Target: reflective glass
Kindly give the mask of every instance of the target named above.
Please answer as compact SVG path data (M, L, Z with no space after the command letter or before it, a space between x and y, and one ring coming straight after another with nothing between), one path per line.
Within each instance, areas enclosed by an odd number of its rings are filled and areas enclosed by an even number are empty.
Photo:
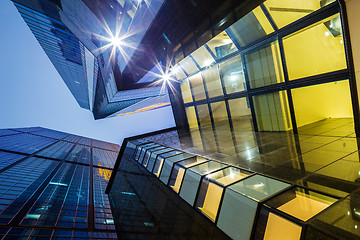
M185 109L188 122L190 129L194 128L198 128L198 123L195 110L195 107L191 106L192 107L186 107Z
M223 31L208 42L207 41L207 45L211 50L216 57L218 59L222 58L234 52L238 51L238 50L235 45L229 37L225 31Z
M292 216L305 222L307 221L337 201L337 199L309 190L297 187L288 190L265 202L266 205L275 208L281 212L279 213L268 212L270 211L263 208L261 211L262 221L267 223L265 228L258 223L256 234L258 238L262 234L265 239L287 239L300 239L302 228L299 222L293 222L284 218L280 213L283 212Z
M197 156L189 159L184 160L176 163L173 169L169 182L169 186L172 187L175 192L179 192L183 179L186 169L197 164L199 164L208 160Z
M227 165L212 161L210 161L192 167L190 168L186 171L182 186L181 185L180 196L191 205L195 204L194 203L200 182L201 176L227 166Z
M253 99L258 130L261 131L286 131L291 129L292 127L290 116L289 106L288 104L287 95L285 91L279 91L281 92L276 92L262 95L254 96Z
M202 99L206 99L205 91L203 83L203 81L201 73L199 73L189 77L189 79L192 90L194 98L195 101L202 100Z
M177 150L173 150L173 151L165 153L162 154L157 157L156 160L153 170L153 173L157 176L159 177L163 167L164 159L168 157L169 157L182 153L182 152Z
M229 188L250 198L256 201L261 201L266 198L286 188L287 187L291 185L287 183L286 183L270 178L259 175L255 175L232 185Z
M213 63L215 62L215 60L207 49L203 46L202 46L199 48L194 52L191 55L200 67L203 68L209 66Z
M340 119L353 119L353 114L350 89L348 80L340 81L322 84L299 88L291 89L293 101L297 126L299 127L299 133L304 134L324 134L338 136L347 136L352 132L353 128L350 128L349 131L344 131L342 134L340 130L335 128L339 126L327 127L323 124L318 124L329 119L333 120Z
M186 57L186 58L182 60L179 64L187 74L191 74L199 70L194 61L190 57Z
M218 96L223 95L223 91L221 81L220 82L219 70L216 64L213 66L203 71L202 72L202 76L204 80L206 85L207 91L209 98Z
M197 105L196 107L200 123L201 126L207 125L211 124L210 113L209 114L209 109L207 104L203 104L201 105Z
M264 4L278 27L281 28L309 14L335 1L336 0L305 0L301 1L295 0L267 0Z
M325 73L348 68L347 67L346 62L345 51L343 43L343 39L340 15L336 14L313 25L306 29L303 29L289 36L284 38L283 43L289 78L291 80Z
M200 187L198 196L196 202L196 207L200 210L213 221L215 221L220 203L223 192L224 187L250 175L250 173L233 167L229 167L224 169L220 170L206 176L202 181Z
M226 89L226 93L228 94L236 92L244 91L246 89L245 84L245 79L242 61L240 55L238 55L220 64L220 69L224 84Z
M249 79L249 83L251 88L256 88L274 84L284 82L283 71L280 54L279 46L277 41L266 45L252 52L245 54L245 62Z
M180 85L181 87L181 91L183 99L183 102L186 103L193 102L193 99L190 87L189 81L190 80L186 79L182 81Z
M194 156L194 155L187 153L183 153L172 157L166 158L164 162L160 177L159 178L163 183L167 184L172 170L173 166L175 162L180 161L187 158Z
M172 72L176 79L180 80L186 77L186 75L182 69L179 63L178 65L174 66L174 69L173 67Z
M227 31L231 32L234 37L241 47L243 47L269 34L273 32L274 30L268 20L264 13L259 6L242 18L229 27Z
M251 115L251 112L250 107L246 98L245 97L243 98L233 99L228 101L229 106L230 110L231 117L233 121L237 119L242 117Z
M156 159L158 156L159 155L163 153L168 152L174 149L168 148L163 148L165 149L158 150L151 153L148 163L147 167L148 171L150 171L151 172L154 166Z
M316 192L301 188L295 187L273 198L265 203L266 204L288 214L297 218L303 221L307 221L308 220L320 212L327 208L338 200L338 199L327 196Z
M210 104L212 113L213 119L215 123L222 122L226 120L228 120L228 116L225 102L223 101L219 102L215 102Z

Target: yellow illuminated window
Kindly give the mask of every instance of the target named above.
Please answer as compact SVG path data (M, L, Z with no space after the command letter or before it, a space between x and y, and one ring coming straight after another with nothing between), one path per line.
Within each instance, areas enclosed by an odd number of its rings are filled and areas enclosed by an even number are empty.
M195 109L192 105L191 107L188 107L184 110L186 110L186 114L188 122L190 129L192 128L196 128L198 127L198 123L195 111Z
M329 118L333 119L340 118L353 118L353 114L350 91L349 82L348 80L344 80L335 82L293 89L292 91L292 95L297 125L299 127Z
M347 68L341 26L341 22L339 14L337 14L320 22L304 30L295 33L287 37L283 40L285 56L290 81L291 80L316 75L343 69Z
M207 43L208 46L216 57L218 58L222 58L232 53L237 51L237 49L236 47L225 31L223 31L208 42Z
M242 117L251 115L251 113L250 108L246 99L247 98L240 98L238 99L234 99L227 101L229 102L230 114L233 121L237 119Z
M201 125L207 125L211 124L210 114L209 113L209 109L207 104L204 104L196 106L199 118L200 124Z
M203 68L211 65L215 61L213 57L211 55L209 51L203 46L201 46L201 47L191 54L194 59L198 64L201 68Z
M211 106L213 118L215 123L225 121L223 120L228 120L228 116L225 103L224 101L220 102L215 102L210 105Z
M189 79L192 89L194 95L195 101L201 100L206 98L203 82L202 78L201 73L199 73L194 75L190 77L189 78Z
M220 64L220 69L224 83L226 89L226 93L229 94L231 93L243 91L245 88L245 78L243 68L243 66L240 55L238 55Z
M189 82L187 78L186 80L184 80L181 84L181 91L184 103L194 102L193 101L193 100L191 92Z
M223 91L220 79L218 67L215 65L203 71L202 74L204 80L206 84L208 94L209 98L218 96L223 95Z

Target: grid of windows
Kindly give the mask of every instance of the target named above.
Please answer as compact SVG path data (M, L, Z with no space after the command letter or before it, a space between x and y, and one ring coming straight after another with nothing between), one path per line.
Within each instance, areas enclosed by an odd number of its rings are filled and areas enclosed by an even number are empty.
M29 158L24 161L1 173L0 174L0 199L1 203L0 208L1 212L0 215L0 219L1 223L6 224L14 217L24 204L39 187L45 179L51 172L58 163L54 161L37 158Z
M93 152L93 165L95 166L104 167L113 168L114 165L117 158L117 154L116 152L104 150L105 149L92 148Z
M20 228L0 229L0 237L4 237L4 239L24 239L29 237L31 239L43 239L60 240L69 239L67 240L84 239L91 239L95 240L106 239L117 239L116 233L112 232L90 232L84 231L62 230L43 229L35 228L27 228L29 229Z
M292 130L296 133L300 132L300 127L326 119L342 118L353 119L353 111L350 99L350 88L342 29L342 25L337 1L294 1L268 0L259 6L178 63L172 68L172 72L177 79L181 81L181 91L188 121L193 137L196 138L201 128L207 125L214 128L219 119L226 120L227 128L233 128L237 121L245 117L251 118L255 131L287 131ZM298 94L299 90L309 86L319 86L308 90L309 94ZM323 109L320 114L311 106L315 103L317 109ZM332 101L330 96L335 94L338 101ZM240 105L230 106L235 104L236 99ZM310 95L317 97L306 98Z
M75 145L67 142L58 142L56 143L36 154L38 156L48 157L58 159L60 160L64 158L72 148Z
M66 160L74 162L89 164L90 164L91 152L91 148L87 146L81 145L76 145L75 147L67 157Z
M94 198L95 220L95 229L104 229L115 230L114 222L113 217L111 211L109 200L107 195L104 195L105 190L111 175L111 170L104 169L100 168L94 168L93 176L94 182Z
M74 135L70 135L66 137L62 140L75 143L79 141L81 138L82 137Z
M82 137L82 139L81 137L77 143L79 144L88 145L86 146L91 146L91 139Z
M19 132L8 129L1 129L0 132L0 136L11 135L15 134L19 134Z
M25 157L27 156L22 155L9 153L0 151L0 171L5 168Z
M85 59L85 47L65 26L62 22L33 10L20 4L14 3L23 18L48 56L81 107L89 109L89 103L87 77Z
M31 209L27 214L21 224L22 225L51 226L65 227L86 228L87 226L87 212L89 188L89 167L70 163L64 163L54 177L50 181Z
M4 136L1 139L0 145L0 149L9 150L17 152L32 154L42 149L43 148L48 146L56 142L56 140L52 139L24 133L25 134L18 134L14 135Z
M69 135L69 134L57 131L52 130L44 129L45 130L37 131L33 134L38 135L48 137L56 139L62 139Z
M92 146L96 148L107 149L107 150L116 151L118 152L120 150L120 146L116 144L113 144L109 143L94 139L92 139Z
M6 147L11 151L18 151L24 154L18 154L0 151L0 237L15 239L27 238L50 239L117 239L108 197L104 192L111 174L111 168L117 156L117 152L111 151L117 146L104 142L98 141L104 149L94 149L94 163L107 165L108 169L99 168L91 166L92 139L40 128L26 128L24 129L9 129L17 135L8 135L0 136L0 145ZM56 140L51 138L67 136L65 140ZM28 154L38 151L34 157ZM78 141L89 146L73 143ZM9 229L9 224L15 227ZM15 226L22 226L21 230Z

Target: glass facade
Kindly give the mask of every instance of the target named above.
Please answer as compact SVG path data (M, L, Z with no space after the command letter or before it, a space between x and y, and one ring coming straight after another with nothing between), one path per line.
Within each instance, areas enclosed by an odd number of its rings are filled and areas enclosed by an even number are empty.
M117 239L108 197L105 193L105 189L110 177L118 152L119 146L113 144L42 128L28 128L26 129L7 129L0 138L0 177L1 181L0 188L0 235L6 239L40 238L45 239Z
M183 75L174 76L181 82L181 90L191 134L195 140L202 136L201 129L206 129L207 124L213 127L216 136L217 122L227 122L230 129L238 132L235 128L242 119L247 118L251 120L255 131L264 132L285 132L304 133L311 127L313 132L322 131L315 126L320 122L329 119L353 119L353 113L350 90L349 78L344 45L343 33L339 7L337 1L316 1L308 0L299 2L295 1L268 0L246 15L178 63L173 69L176 69L188 62L197 67ZM328 134L338 135L340 133L331 130ZM314 109L320 110L321 114L316 114Z

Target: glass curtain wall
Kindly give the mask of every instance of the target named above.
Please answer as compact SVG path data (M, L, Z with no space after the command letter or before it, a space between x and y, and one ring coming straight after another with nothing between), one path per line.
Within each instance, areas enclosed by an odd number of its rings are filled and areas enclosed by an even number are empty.
M175 77L181 82L181 90L190 130L198 145L205 142L200 136L202 129L213 129L214 135L204 140L219 138L219 128L226 135L236 134L237 128L246 122L255 131L283 132L292 130L296 133L346 136L354 133L353 113L349 80L339 7L337 1L309 0L300 1L290 0L268 0L182 60L174 65L172 69ZM346 131L340 131L344 122L347 122ZM325 127L319 128L323 123L330 124ZM340 119L346 119L346 121L335 121Z

